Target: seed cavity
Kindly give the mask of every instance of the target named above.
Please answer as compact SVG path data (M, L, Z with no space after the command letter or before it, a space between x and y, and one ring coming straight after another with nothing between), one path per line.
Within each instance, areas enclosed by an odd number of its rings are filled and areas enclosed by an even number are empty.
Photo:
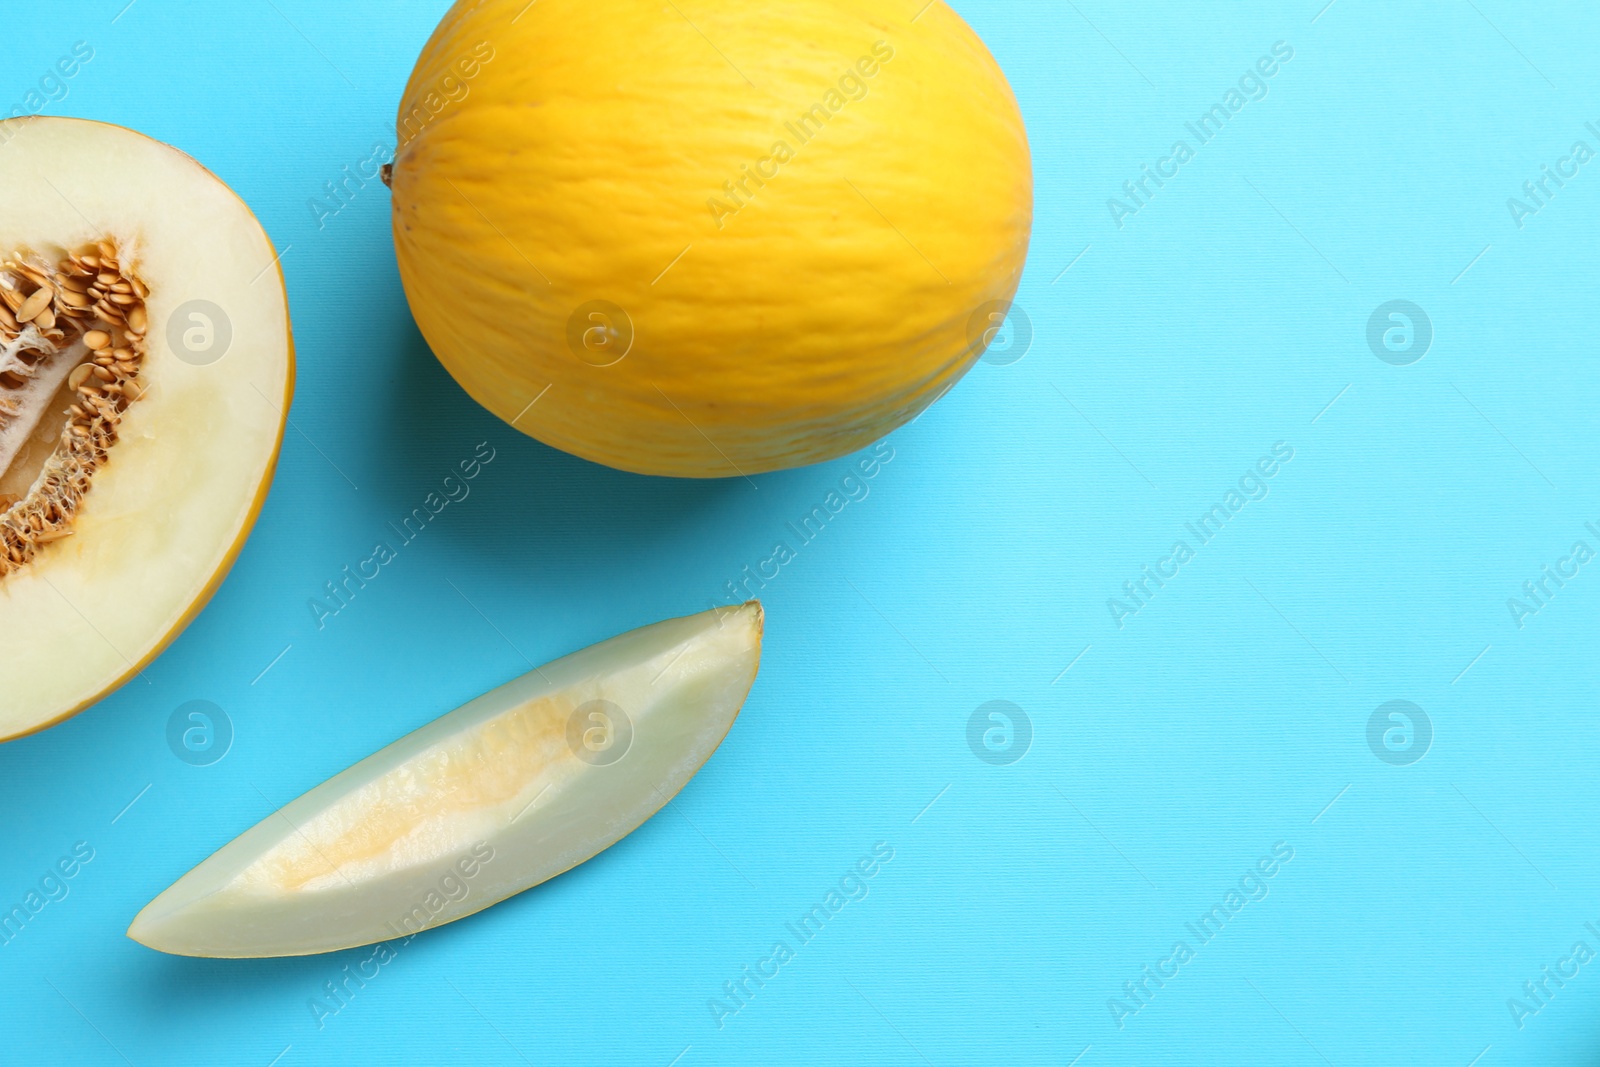
M21 251L0 262L0 476L13 491L0 493L0 578L27 566L43 547L71 536L75 518L97 470L105 465L127 407L146 393L138 379L147 351L148 313L144 303L150 292L114 241L101 240L52 264L44 258ZM37 447L52 415L65 421L51 450L40 462ZM24 494L18 480L31 476Z

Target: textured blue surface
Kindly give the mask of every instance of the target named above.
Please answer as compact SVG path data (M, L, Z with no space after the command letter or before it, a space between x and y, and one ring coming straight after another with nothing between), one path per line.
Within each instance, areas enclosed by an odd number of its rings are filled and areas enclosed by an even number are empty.
M1600 551L1594 351L1600 163L1572 160L1574 141L1600 152L1599 17L1592 5L1495 1L1188 4L958 0L1014 82L1036 152L1037 228L1021 296L1034 336L1020 362L980 365L932 411L888 439L894 459L764 590L769 638L760 680L731 736L674 807L592 863L475 918L416 938L333 1013L313 1001L371 952L282 961L210 962L162 957L122 937L135 910L193 864L284 802L412 728L536 663L645 622L706 607L842 480L849 463L713 484L643 479L592 466L520 437L472 404L433 360L410 320L393 264L386 192L374 182L320 227L308 201L388 140L401 85L445 0L360 4L301 0L94 0L7 10L6 109L83 40L95 54L44 110L116 121L182 147L250 202L283 252L299 348L299 386L279 475L254 536L213 603L142 679L60 728L0 749L0 905L17 903L80 841L94 856L1 952L0 1062L20 1064L986 1064L1583 1065L1600 1056L1600 962L1579 963L1600 945L1595 645L1600 563L1590 562L1518 621L1507 602L1583 542ZM307 603L483 443L496 453L471 488L319 632ZM190 700L223 708L236 733L225 759L197 768L168 750L167 719ZM880 841L894 856L807 944L785 931ZM1433 332L1425 358L1368 346L1368 318L1394 299L1423 308ZM708 1005L781 939L795 955L720 1022ZM1004 723L972 715L991 700L1012 701L1032 723L1026 757L1006 764ZM1239 108L1205 144L1188 127L1233 87ZM1236 487L1238 510L1206 543L1188 528ZM1537 205L1521 190L1545 165L1578 171ZM1182 566L1136 603L1122 591L1146 566L1171 568ZM1177 174L1129 198L1146 165ZM1406 720L1371 717L1396 699L1422 709Z

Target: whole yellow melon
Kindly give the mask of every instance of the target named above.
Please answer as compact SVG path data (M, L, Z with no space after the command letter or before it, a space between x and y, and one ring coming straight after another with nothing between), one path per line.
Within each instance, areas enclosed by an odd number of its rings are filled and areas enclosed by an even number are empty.
M390 174L398 267L417 323L442 363L474 398L517 428L551 445L613 467L648 474L696 477L746 475L821 461L858 449L912 418L941 395L981 354L1020 283L1032 222L1031 160L1023 122L1008 82L976 34L941 0L459 0L440 24L415 67L399 117L397 155Z

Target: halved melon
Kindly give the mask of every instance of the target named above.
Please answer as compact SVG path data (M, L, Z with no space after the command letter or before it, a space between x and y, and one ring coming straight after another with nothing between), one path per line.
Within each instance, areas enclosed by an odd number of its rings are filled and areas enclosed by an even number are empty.
M293 801L215 853L149 904L134 920L127 935L148 946L172 954L226 958L304 955L392 940L465 917L575 867L627 835L668 802L701 767L731 728L758 670L763 623L762 606L752 602L647 626L564 657L492 691L396 742Z
M75 119L33 118L0 121L0 450L0 629L7 637L0 659L0 741L33 732L84 709L133 676L181 631L215 591L242 545L264 499L281 442L294 374L285 291L274 248L248 208L216 177L178 150L121 127Z

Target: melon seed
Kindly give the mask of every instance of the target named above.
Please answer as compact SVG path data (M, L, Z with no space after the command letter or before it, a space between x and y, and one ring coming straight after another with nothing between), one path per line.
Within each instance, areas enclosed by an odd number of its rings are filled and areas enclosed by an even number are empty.
M48 286L43 286L25 299L17 310L16 317L19 322L29 322L34 320L47 308L54 298L54 291Z

